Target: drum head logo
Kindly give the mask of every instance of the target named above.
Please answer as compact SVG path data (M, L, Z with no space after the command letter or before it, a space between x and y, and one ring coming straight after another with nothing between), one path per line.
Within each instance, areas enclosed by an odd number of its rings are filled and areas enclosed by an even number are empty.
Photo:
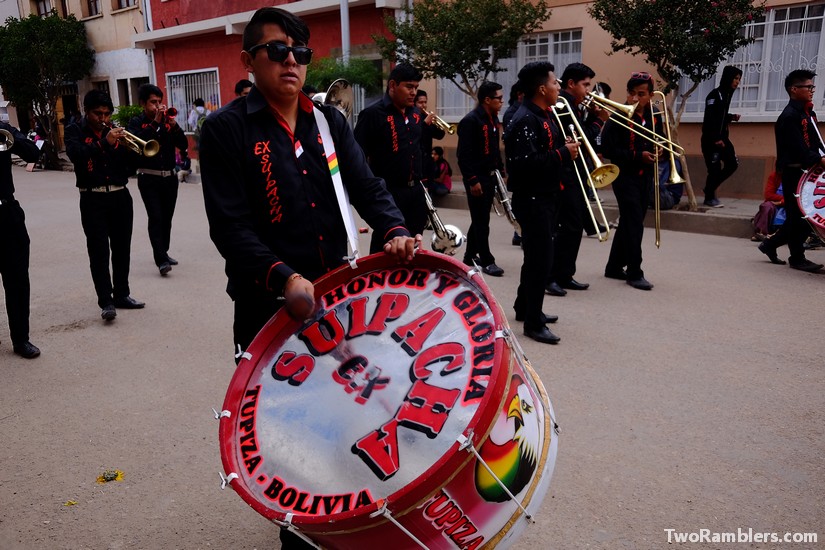
M480 496L489 502L503 502L511 498L497 481L497 477L513 495L518 494L531 480L536 469L538 458L537 444L540 440L540 419L527 384L517 374L512 377L509 392L488 440L479 449L480 456L495 474L495 479L480 461L476 464L475 475L475 484Z

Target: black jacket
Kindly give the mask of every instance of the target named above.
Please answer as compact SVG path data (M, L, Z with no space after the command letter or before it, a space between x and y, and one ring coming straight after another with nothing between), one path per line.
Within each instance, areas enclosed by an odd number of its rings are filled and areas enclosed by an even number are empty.
M176 165L175 148L179 149L183 152L188 150L188 140L182 128L177 124L173 127L167 123L158 123L144 114L133 118L129 123L126 130L145 141L156 140L160 143L160 152L152 157L140 156L136 165L139 168L170 171L174 169Z
M280 293L288 277L295 271L312 280L344 263L343 257L348 253L345 226L339 210L327 161L309 98L301 94L297 125L293 134L282 118L274 114L257 88L253 87L249 95L234 100L205 119L201 132L200 153L204 197L211 238L226 261L230 297L255 295L263 291ZM344 117L333 107L322 105L321 109L330 126L341 176L351 202L365 221L387 241L396 236L410 234L403 226L403 219L381 179L374 177Z
M535 196L552 194L558 191L561 185L561 171L564 164L571 161L570 153L551 113L543 110L531 101L525 100L513 116L504 137L506 158L509 177L508 184L514 193L523 193Z
M500 152L500 125L497 116L492 117L479 105L462 119L458 126L458 143L457 154L458 164L462 174L464 185L468 189L479 181L484 186L492 185L496 182L491 173L496 169L503 171L503 164Z
M0 129L4 129L12 134L14 141L14 145L7 151L0 152L0 200L11 200L14 193L14 189L11 165L11 154L13 153L19 156L27 162L35 162L39 156L39 150L35 143L26 138L26 136L16 128L5 122L0 122Z
M620 171L618 179L628 178L649 177L652 184L653 172L653 165L643 162L643 151L653 152L653 144L648 140L643 138L619 124L611 118L606 122L602 135L602 147L604 154L611 162L619 167ZM649 129L653 129L649 107L644 114L635 111L632 119L636 124L640 124ZM663 133L661 117L656 117L656 133ZM621 124L627 124L623 119Z
M127 185L131 165L136 161L137 154L118 142L111 146L106 138L109 129L105 127L101 135L95 134L84 115L79 124L71 124L66 127L65 132L66 151L74 166L77 187L85 189L109 185Z
M775 133L777 152L776 169L783 173L783 181L785 185L794 187L785 191L786 196L795 190L795 186L802 172L818 162L823 155L823 145L815 128L816 122L816 115L812 109L812 105L802 101L790 100L777 120L775 127Z

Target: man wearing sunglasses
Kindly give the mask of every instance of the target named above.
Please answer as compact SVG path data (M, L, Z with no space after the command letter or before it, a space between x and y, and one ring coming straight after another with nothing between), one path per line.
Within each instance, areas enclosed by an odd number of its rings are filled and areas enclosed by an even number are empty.
M283 306L296 318L307 319L314 309L314 287L311 281L343 264L348 252L344 220L336 198L330 165L327 161L314 109L320 109L329 127L343 184L354 207L380 238L385 251L404 263L412 260L415 242L403 224L403 218L380 178L374 177L343 115L332 106L317 106L301 91L312 52L308 45L310 31L302 19L281 9L268 7L257 10L244 31L241 61L246 71L255 74L255 83L248 95L238 98L209 116L203 124L200 147L204 197L211 238L226 261L227 291L235 304L234 335L237 361L262 326Z
M415 106L415 97L422 74L416 69L407 63L400 63L390 72L386 93L382 99L364 109L359 115L357 126L354 131L355 137L365 154L370 167L375 175L385 180L388 189L402 213L407 228L414 234L423 232L427 219L427 211L422 184L422 154L420 143L422 136L422 129L426 115ZM381 235L373 233L370 248L371 253L382 249Z
M804 170L814 167L825 167L825 145L817 128L817 117L813 110L813 100L815 88L812 79L817 75L810 70L798 69L787 74L784 84L790 100L776 122L775 131L777 154L776 169L781 172L785 196L789 197L796 191ZM796 199L792 197L784 202L787 214L785 222L776 233L759 245L759 250L768 256L773 264L786 264L784 260L779 259L776 252L778 247L787 244L790 254L787 262L791 268L808 272L817 272L824 266L806 259L803 244L810 231Z
M458 127L458 141L457 158L463 177L471 219L471 224L467 233L467 246L465 250L464 263L471 266L475 263L481 266L484 273L496 277L502 276L505 270L497 266L489 245L490 213L495 195L496 179L493 170L504 171L500 150L500 123L497 116L503 105L503 88L499 83L485 81L478 87L478 106L461 120Z

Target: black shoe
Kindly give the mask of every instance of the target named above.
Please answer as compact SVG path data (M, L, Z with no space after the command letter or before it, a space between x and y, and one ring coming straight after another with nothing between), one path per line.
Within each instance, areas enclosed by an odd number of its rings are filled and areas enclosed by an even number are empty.
M482 270L485 274L496 277L500 277L504 274L504 270L498 266L494 262L483 267Z
M721 208L725 206L718 200L720 199L713 198L715 199L706 200L704 201L704 205L711 208Z
M102 310L101 314L101 318L106 321L111 321L115 319L117 315L116 309L113 303L105 306Z
M650 291L654 285L648 281L643 277L638 278L640 279L626 280L627 284L637 289Z
M776 253L776 248L772 248L768 243L768 241L764 241L757 247L760 251L769 257L771 263L775 264L782 265L786 264L786 261L779 259Z
M556 345L561 339L553 333L546 327L542 326L539 330L525 329L524 335L538 342Z
M141 309L145 307L145 303L136 300L130 296L125 296L127 297L115 299L114 304L116 308L127 309Z
M170 263L168 262L163 262L158 268L161 276L165 276L170 272L172 268Z
M558 321L559 317L555 315L548 315L542 312L542 323L555 323ZM517 312L515 316L515 320L520 322L524 321L524 316L522 312Z
M623 270L619 271L605 271L604 277L608 278L620 280L627 280L627 276L626 271Z
M518 233L514 232L513 236L511 241L513 246L520 246L522 241L521 237Z
M166 262L170 264L171 266L175 266L179 264L179 262L175 259L167 255Z
M28 341L23 344L19 345L14 345L13 348L14 353L26 359L32 359L39 356L41 353L39 349L30 342Z
M565 289L574 290L584 290L588 289L590 285L587 283L581 283L572 278L568 281L559 283L559 286Z
M822 269L823 265L812 262L806 259L801 262L795 262L790 264L791 268L807 272L816 272Z
M563 289L555 282L551 282L545 289L546 293L555 296L562 297L567 295L567 291Z

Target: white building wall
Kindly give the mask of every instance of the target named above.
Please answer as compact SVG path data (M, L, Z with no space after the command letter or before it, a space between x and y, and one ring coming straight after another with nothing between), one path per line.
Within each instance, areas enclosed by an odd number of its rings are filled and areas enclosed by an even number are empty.
M127 48L123 49L96 53L95 58L96 62L90 76L86 79L78 83L80 102L85 93L94 87L97 82L108 81L109 89L115 106L122 104L137 104L137 97L120 98L118 92L118 80L144 78L149 78L149 58L144 49Z

